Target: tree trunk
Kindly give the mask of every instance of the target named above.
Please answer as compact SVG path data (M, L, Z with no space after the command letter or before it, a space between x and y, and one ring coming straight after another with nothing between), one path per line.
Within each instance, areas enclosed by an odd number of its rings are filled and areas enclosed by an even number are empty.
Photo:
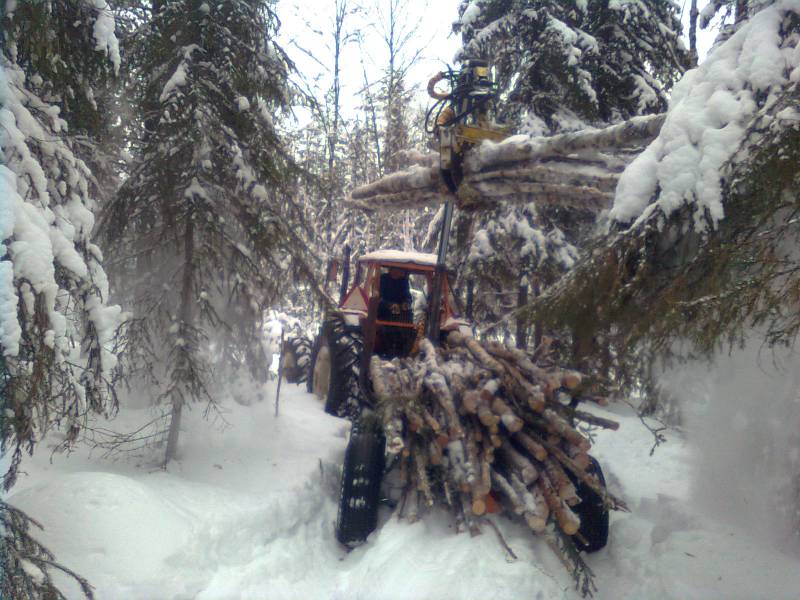
M183 402L175 396L172 401L172 408L170 416L170 421L167 444L165 456L164 467L166 468L167 464L176 457L178 440L181 421Z
M378 176L382 176L383 170L380 139L378 131L376 109L374 99L370 90L370 85L363 59L362 60L362 67L364 83L367 99L368 123L373 139ZM361 50L362 54L362 58L364 55L363 50Z
M593 357L596 347L591 323L586 322L580 322L575 325L573 332L573 354L575 362L579 369L590 370L585 368L590 359Z
M183 330L193 322L193 266L194 244L194 231L193 216L191 211L187 216L184 240L184 250L185 254L181 296L180 323ZM165 466L176 457L184 397L182 393L174 392L172 396L172 407L165 458ZM186 352L185 346L182 352Z
M516 321L516 347L523 350L527 349L527 329L525 320L522 316L518 315ZM528 301L528 287L526 284L520 283L518 290L517 307L519 309L526 305Z
M470 278L467 282L465 317L468 322L472 323L473 319L474 301L474 280Z
M697 0L692 0L691 4L690 15L689 37L690 47L690 58L692 67L697 66L698 62L697 41L697 21L699 13L697 6Z
M735 23L738 24L748 18L748 0L736 0Z

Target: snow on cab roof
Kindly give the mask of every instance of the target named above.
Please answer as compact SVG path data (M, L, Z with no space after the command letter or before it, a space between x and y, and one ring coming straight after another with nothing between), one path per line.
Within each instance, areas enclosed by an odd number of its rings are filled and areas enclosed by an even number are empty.
M437 254L385 249L371 252L364 255L359 258L359 262L382 262L387 261L405 263L409 262L420 265L435 266L437 261Z

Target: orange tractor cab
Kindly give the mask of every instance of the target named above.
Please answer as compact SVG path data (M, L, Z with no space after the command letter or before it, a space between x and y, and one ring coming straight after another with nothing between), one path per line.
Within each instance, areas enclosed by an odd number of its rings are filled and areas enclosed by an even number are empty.
M434 320L436 329L432 338L438 341L450 331L471 332L467 322L456 316L455 300L445 273L437 269L437 255L395 250L379 250L364 255L358 260L354 285L343 296L337 309L329 312L312 351L308 381L309 390L325 400L325 411L334 415L355 418L363 408L374 405L368 378L370 360L373 355L388 358L409 356L414 350L417 340L429 332ZM436 295L440 297L438 314L434 312L430 299Z
M410 352L417 337L425 328L428 318L427 300L430 296L436 274L437 255L393 250L383 250L365 254L359 259L354 285L340 303L340 310L351 325L360 324L365 334L375 331L373 352L387 356L405 356ZM442 282L440 318L440 335L461 328L469 329L467 322L457 318L454 305L455 301L446 276ZM420 304L426 305L426 311L420 310Z

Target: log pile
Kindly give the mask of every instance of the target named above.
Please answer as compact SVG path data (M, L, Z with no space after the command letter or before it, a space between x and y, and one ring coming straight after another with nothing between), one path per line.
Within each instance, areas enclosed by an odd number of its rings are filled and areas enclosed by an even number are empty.
M596 493L608 510L628 510L623 501L612 495L591 471L590 440L572 424L580 422L616 430L617 423L577 409L568 402L574 396L587 400L583 374L548 363L545 347L531 355L493 342L482 342L453 331L442 348L436 348L427 340L422 340L418 356L387 361L372 357L370 378L378 404L377 410L384 424L388 452L398 460L404 493L399 516L415 522L423 509L445 504L454 513L459 529L478 535L486 515L499 512L517 516L533 533L542 535L576 578L579 587L585 594L592 592L591 572L578 555L572 536L579 535L580 520L571 508L580 502L575 483L581 482Z

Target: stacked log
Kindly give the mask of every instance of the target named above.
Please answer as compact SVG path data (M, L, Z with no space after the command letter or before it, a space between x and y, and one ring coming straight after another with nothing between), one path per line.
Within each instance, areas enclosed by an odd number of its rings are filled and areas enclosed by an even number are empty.
M562 554L560 558L575 571L575 546L570 553L563 551L563 545L552 543L555 535L567 542L579 532L580 520L571 508L581 501L572 481L580 481L596 493L608 510L628 510L623 501L611 494L591 471L588 454L592 443L574 424L579 422L616 430L618 423L575 408L569 399L589 396L582 373L545 364L521 351L452 332L443 348L436 348L427 340L421 340L418 356L387 361L372 357L370 377L387 434L387 451L397 456L407 480L401 517L417 520L421 511L437 503L451 508L460 528L478 536L485 516L494 511L517 516L533 533L549 536L549 546Z

